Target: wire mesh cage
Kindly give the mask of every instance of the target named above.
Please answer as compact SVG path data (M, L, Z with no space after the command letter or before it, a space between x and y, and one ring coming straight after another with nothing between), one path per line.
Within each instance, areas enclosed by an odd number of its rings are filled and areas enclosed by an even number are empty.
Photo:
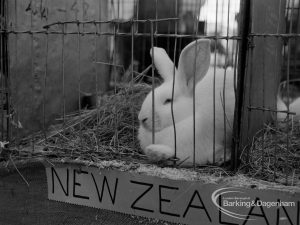
M291 80L297 79L299 66L299 3L293 0L270 2L227 0L129 0L33 1L1 1L1 76L2 160L7 159L8 154L11 159L47 157L51 159L59 158L94 162L117 159L134 162L164 161L163 165L176 166L192 165L195 170L199 164L225 165L237 169L241 163L251 175L278 181L278 173L285 175L285 184L296 184L299 162L294 156L292 163L286 158L292 148L290 122L286 122L284 132L278 123L282 121L278 115L288 115L287 119L296 114L290 100L290 87L300 90L297 85L291 84ZM259 136L254 135L268 123L273 122L271 138L275 143L279 140L278 133L284 135L284 150L275 148L271 155L267 135L270 130ZM283 109L278 106L278 99L284 99ZM286 85L281 85L278 92L280 79L286 81ZM298 157L299 147L292 151ZM189 79L183 75L191 74Z

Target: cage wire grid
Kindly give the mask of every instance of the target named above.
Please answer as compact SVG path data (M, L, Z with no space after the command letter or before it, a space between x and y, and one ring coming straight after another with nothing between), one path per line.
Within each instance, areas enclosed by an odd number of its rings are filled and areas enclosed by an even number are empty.
M30 9L30 26L25 29L18 25L18 0L14 4L14 24L9 26L7 22L8 2L2 0L1 15L1 84L2 90L7 90L1 92L2 99L6 99L7 111L1 110L2 126L2 143L9 142L3 146L1 154L16 160L31 157L39 157L75 159L94 161L108 159L116 159L143 162L147 162L146 157L140 152L136 137L138 122L136 117L139 110L139 106L147 92L152 91L152 117L155 118L155 89L158 81L153 60L141 70L137 71L134 67L134 53L141 45L146 55L148 50L144 41L138 46L136 42L136 38L141 38L150 42L150 47L156 46L160 38L168 39L166 49L173 49L173 54L168 56L175 62L182 48L181 43L183 39L191 41L206 38L214 41L212 46L215 50L212 54L213 67L215 80L218 56L217 46L219 41L225 43L225 62L229 59L229 49L233 49L230 54L236 77L238 64L243 56L241 51L247 51L247 59L245 66L250 69L246 73L250 73L253 66L253 40L262 38L265 43L271 38L281 39L291 50L290 41L298 42L299 35L299 29L294 32L292 16L296 13L299 22L299 6L295 6L294 1L289 0L285 10L286 16L289 29L287 33L280 33L279 26L276 33L249 33L246 38L237 33L230 32L230 8L233 1L228 0L224 7L224 1L216 0L214 31L210 33L206 23L205 32L199 33L199 22L205 1L175 1L174 17L166 18L160 18L158 9L159 1L153 1L155 10L153 18L142 18L139 8L142 1L107 1L98 1L99 13L98 18L91 19L81 18L53 21L48 21L47 17L44 25L38 29L34 25L35 10ZM22 109L17 105L12 105L11 100L18 101L18 93L13 96L10 92L12 75L21 73L20 69L9 69L8 64L7 49L8 39L13 36L15 46L19 45L24 35L29 37L30 52L31 58L30 73L34 75L34 37L43 35L44 41L44 53L42 99L42 131L23 138L21 133L22 125L20 118ZM48 98L46 90L49 82L51 71L50 59L51 43L53 36L61 39L61 48L60 59L57 60L60 77L61 94L60 123L48 130L46 98ZM94 91L98 97L96 101L96 107L90 111L82 109L83 88L82 55L85 37L92 37L92 60L94 71ZM66 85L67 70L66 66L68 58L66 54L66 39L71 36L76 38L73 45L76 76L78 111L70 114L65 108L68 103ZM99 87L100 78L98 65L109 67L112 88L111 95L103 95ZM117 42L126 38L130 40L130 64L126 67L118 63L118 55ZM246 151L245 164L252 166L253 156L261 154L262 158L260 167L250 174L262 173L265 167L265 140L263 135L262 150L258 152ZM192 33L181 32L179 28L180 18L185 11L191 11L194 16ZM290 71L293 63L293 72L297 67L297 57L291 58L291 51L286 51L287 59L284 63L287 85L287 95L289 95ZM110 56L108 61L99 60L98 48L102 48L98 40L101 36L109 39ZM193 167L197 170L195 161L196 147L196 138L195 81L193 87ZM268 108L263 101L262 107L251 104L252 98L248 95L249 105L246 110L251 111L275 112L279 110ZM172 118L175 137L175 155L168 165L180 166L181 162L177 158L176 138L177 134L172 101ZM286 152L290 152L290 123L286 123ZM117 73L127 73L130 81L125 85L120 83ZM231 156L231 163L238 166L240 151L235 150ZM285 163L285 184L295 184L289 181L290 172L288 163ZM111 12L111 18L102 16L100 9L105 5ZM278 162L276 155L279 151L276 146L274 157L275 169L272 173L274 182L277 175L276 166ZM9 57L13 57L16 63L20 60L18 56L20 50L16 47ZM227 132L225 106L223 108L224 137ZM150 85L142 84L141 80L145 77L150 77ZM219 94L215 92L215 84L213 90L214 107ZM238 51L239 43L244 43L248 49ZM167 24L167 29L164 33L160 31L160 24ZM223 158L227 159L226 150L228 143L224 142ZM286 111L278 111L287 114L287 120L293 112L289 112L289 103ZM215 140L215 111L214 109L213 139ZM223 18L227 11L228 15L225 24ZM175 82L173 82L172 99L174 98L174 90ZM153 132L151 141L155 142L155 133ZM122 30L124 26L129 26L129 31ZM225 63L224 73L226 79L227 67ZM100 122L105 120L109 121L105 126ZM255 82L250 80L250 90ZM225 96L225 84L221 93ZM155 130L155 125L153 121L151 130ZM264 67L265 54L261 63ZM175 76L175 64L174 64L173 81ZM274 130L278 127L276 119ZM45 8L50 3L45 1ZM218 23L221 17L221 28ZM242 68L237 72L244 73ZM267 81L263 79L263 87ZM240 17L239 25L243 24ZM217 163L214 156L213 164ZM295 176L295 169L291 176ZM119 107L124 107L123 112ZM33 5L34 1L29 1ZM150 26L150 30L145 29ZM215 153L215 144L213 149Z

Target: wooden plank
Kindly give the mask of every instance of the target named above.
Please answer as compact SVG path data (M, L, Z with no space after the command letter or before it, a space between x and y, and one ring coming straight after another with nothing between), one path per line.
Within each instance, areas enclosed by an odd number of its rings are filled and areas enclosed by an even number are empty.
M12 104L16 113L15 118L16 121L18 116L23 128L19 130L19 134L43 129L43 105L45 102L45 119L46 125L53 123L53 118L62 117L64 110L66 113L75 111L78 107L79 92L78 87L79 76L80 78L81 92L85 92L96 93L96 72L97 74L97 87L99 92L107 91L109 79L109 65L95 64L94 59L95 54L97 54L97 61L108 63L110 54L106 47L109 46L109 37L105 36L97 36L97 47L94 35L80 35L80 54L78 48L78 34L68 34L64 35L64 45L63 44L63 35L59 34L33 34L21 32L17 34L11 33L8 35L11 88L12 96ZM55 0L51 1L39 0L27 1L18 0L14 1L8 1L8 29L14 31L41 31L45 25L59 21L108 20L108 1L104 0L87 0L79 1L75 0L65 1ZM65 32L78 32L76 24L69 24L65 26ZM50 28L50 31L63 32L63 25L57 25ZM95 27L92 25L84 25L85 32L95 32ZM98 31L111 30L108 24L102 24ZM46 55L47 57L47 68L46 87L44 89L46 65ZM64 64L64 80L62 73L62 64ZM48 39L48 54L45 53ZM84 28L80 25L80 33ZM65 111L63 108L63 102L65 102ZM64 58L62 51L64 47ZM65 87L63 92L63 81Z
M280 38L270 37L256 37L255 35L249 38L247 57L247 61L245 71L244 90L242 111L241 120L240 141L239 150L241 150L250 143L255 133L263 127L263 124L272 120L272 116L270 112L255 109L258 108L276 109L276 104L277 90L280 79L281 72L282 50L282 41ZM251 3L251 34L265 34L284 33L285 1L277 0L253 0Z

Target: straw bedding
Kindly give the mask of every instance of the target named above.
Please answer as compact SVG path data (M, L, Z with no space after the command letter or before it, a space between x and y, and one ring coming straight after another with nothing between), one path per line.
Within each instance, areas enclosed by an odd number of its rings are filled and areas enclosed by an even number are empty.
M288 122L290 123L284 122L276 126L271 124L267 125L255 135L248 151L243 151L241 157L242 164L240 171L248 175L259 179L266 180L293 186L294 185L300 186L300 125L299 121Z
M150 85L141 84L137 84L131 87L127 86L118 89L112 93L99 97L96 109L86 110L68 115L65 118L60 124L50 127L47 132L40 132L33 135L22 140L20 145L14 147L12 143L9 149L3 149L1 155L0 161L7 159L8 155L12 159L16 161L29 158L38 158L42 157L48 159L87 161L96 162L102 160L125 159L136 160L144 160L145 156L141 154L138 141L136 137L137 133L138 123L137 115L141 105L146 95L151 89Z

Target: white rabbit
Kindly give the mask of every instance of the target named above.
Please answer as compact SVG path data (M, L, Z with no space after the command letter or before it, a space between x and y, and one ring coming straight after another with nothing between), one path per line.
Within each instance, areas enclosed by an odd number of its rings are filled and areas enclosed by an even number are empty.
M300 98L298 98L292 102L289 108L290 111L295 113L296 115L293 116L293 119L296 121L300 122Z
M299 96L300 94L298 85L294 82L293 81L289 83L286 81L284 81L279 84L277 99L277 111L287 111L285 112L278 112L277 115L277 121L280 122L286 122L287 114L286 112L288 111L287 104L289 101L289 112L293 113L295 114L290 114L289 118L293 120L294 121L299 121L300 119L300 98Z
M297 99L291 102L289 106L289 112L295 113L295 115L290 115L290 119L291 118L295 121L300 121L300 98L297 98ZM286 111L288 110L287 106L279 96L277 98L277 111ZM285 121L287 117L287 113L282 112L278 112L277 114L277 118L278 122L283 122Z
M285 111L287 110L287 106L286 105L281 98L282 97L277 96L277 111ZM278 122L283 122L285 119L287 115L286 113L282 112L278 112L277 114L277 118Z
M164 49L154 47L152 56L152 49L150 52L156 68L164 80L162 84L154 90L155 105L154 120L155 143L152 145L152 92L150 92L143 102L139 116L140 125L138 137L142 149L147 156L152 160L157 161L174 157L175 152L174 141L174 131L171 112L173 73L175 68L175 82L173 106L176 130L177 156L179 160L184 161L183 165L191 165L193 161L193 125L194 121L193 116L193 82L195 73L196 90L195 88L195 147L195 160L196 164L201 165L213 162L213 138L214 134L213 117L213 106L214 102L213 95L213 86L214 68L210 66L210 40L204 39L200 39L191 43L183 49L180 56L177 71ZM235 100L233 68L227 68L225 87L225 101L223 97L223 91L224 69L216 68L215 87L215 163L222 163L224 159L224 103L225 103L226 127L226 146L228 159L230 155L231 139Z

